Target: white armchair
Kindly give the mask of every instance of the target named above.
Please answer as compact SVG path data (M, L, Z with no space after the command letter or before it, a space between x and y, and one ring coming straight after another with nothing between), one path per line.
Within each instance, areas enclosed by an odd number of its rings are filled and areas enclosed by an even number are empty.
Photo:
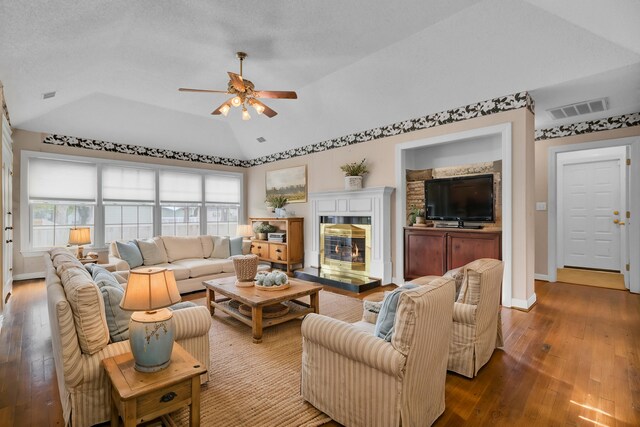
M353 325L321 315L309 314L302 323L303 346L301 391L303 398L338 422L346 426L423 426L432 424L443 412L445 407L444 399L446 370L455 287L453 278L439 278L427 285L401 292L394 324L394 332L390 343L373 335L373 324L362 322Z

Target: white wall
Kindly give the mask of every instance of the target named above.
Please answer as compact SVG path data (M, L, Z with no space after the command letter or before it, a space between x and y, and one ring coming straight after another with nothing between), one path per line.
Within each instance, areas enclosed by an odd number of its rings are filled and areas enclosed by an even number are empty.
M462 165L472 163L489 162L500 160L502 156L502 146L500 134L457 141L455 143L441 144L413 149L408 151L407 162L407 169L418 170Z

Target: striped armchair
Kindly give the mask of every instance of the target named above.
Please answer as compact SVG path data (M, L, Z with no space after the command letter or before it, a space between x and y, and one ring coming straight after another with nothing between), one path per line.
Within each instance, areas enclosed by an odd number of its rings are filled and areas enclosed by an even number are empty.
M463 273L462 284L458 298L453 307L453 330L449 347L448 370L455 372L470 378L475 377L482 366L488 362L495 349L503 346L500 310L500 300L503 271L503 262L495 259L478 259L460 268Z
M374 324L363 322L350 324L321 315L309 314L302 323L303 346L301 391L303 398L338 422L346 426L424 426L432 424L444 411L445 384L448 347L451 331L451 321L455 291L454 278L439 278L427 285L401 292L394 324L394 333L390 343L373 335Z
M75 274L82 265L72 256L67 256L64 249L55 249L45 255L46 282L49 318L55 368L65 424L82 427L105 422L110 419L110 402L111 396L110 383L101 364L103 359L131 351L129 340L109 344L109 335L105 320L105 309L101 297L95 306L88 306L90 294L95 294L90 283L85 280L82 274ZM174 312L175 340L191 354L209 369L209 337L208 333L211 323L211 318L207 309L203 307L192 307ZM72 295L63 287L74 281L78 284L82 282L77 288L82 290ZM208 382L208 372L201 377L201 382ZM72 309L74 304L82 311Z

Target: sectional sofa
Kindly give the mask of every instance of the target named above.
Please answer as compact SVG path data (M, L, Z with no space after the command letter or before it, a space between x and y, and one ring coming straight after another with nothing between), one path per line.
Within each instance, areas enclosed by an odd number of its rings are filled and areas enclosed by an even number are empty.
M110 335L110 327L102 290L85 267L65 248L56 248L44 255L48 309L55 369L65 425L87 426L105 422L110 419L110 384L101 363L102 359L130 352L129 339L117 341ZM174 311L175 340L207 368L207 373L201 377L201 382L207 381L210 363L209 330L212 321L209 312L204 306L192 306ZM120 276L119 282L127 280ZM109 312L113 311L112 305Z
M132 242L112 242L110 246L110 263L115 264L116 271L143 269L153 266L166 268L174 273L179 290L181 294L205 289L201 282L211 279L230 276L235 274L232 256L250 253L250 241L243 241L241 237L233 238L219 236L203 235L182 237L172 236L159 236L152 239L136 240ZM259 266L262 271L268 266ZM140 255L134 254L137 249Z

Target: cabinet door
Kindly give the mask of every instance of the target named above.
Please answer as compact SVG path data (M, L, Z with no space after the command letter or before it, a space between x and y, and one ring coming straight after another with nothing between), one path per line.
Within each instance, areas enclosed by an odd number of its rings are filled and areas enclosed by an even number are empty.
M287 262L287 246L283 244L277 244L269 243L269 259L275 262Z
M501 259L501 237L500 233L476 233L452 232L447 237L449 250L447 264L447 269L457 268L465 265L477 259L486 258Z
M405 230L405 262L404 275L405 279L413 279L419 277L430 275L443 275L446 271L446 257L445 253L446 249L446 239L444 233L434 233Z
M252 243L251 249L251 253L256 255L260 258L264 259L268 259L269 257L269 244L263 241L257 241Z

